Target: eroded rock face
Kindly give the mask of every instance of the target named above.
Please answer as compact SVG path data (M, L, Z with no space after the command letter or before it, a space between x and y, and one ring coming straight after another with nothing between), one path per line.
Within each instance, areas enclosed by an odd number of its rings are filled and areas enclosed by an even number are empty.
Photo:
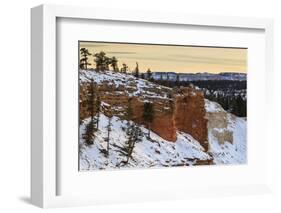
M183 95L177 96L176 100L175 115L175 120L176 128L180 131L185 132L191 135L198 141L199 141L206 151L208 149L208 144L207 139L208 135L207 128L207 120L204 115L206 114L204 104L205 106L203 93L190 88L185 91Z
M174 119L174 115L172 111L168 110L163 110L163 105L165 105L166 104L160 101L158 102L154 102L154 118L152 123L150 126L152 131L156 133L164 139L170 141L175 142L177 138L176 137L176 129ZM148 126L143 119L143 107L144 103L137 98L133 98L131 101L133 111L133 115L132 117L133 121L143 125Z
M177 140L176 130L181 131L189 134L202 144L204 149L208 150L207 134L207 121L205 117L204 98L203 93L191 88L182 88L177 91L167 90L168 92L172 91L168 98L154 98L149 100L153 102L154 112L154 119L150 126L152 131L156 133L164 139L173 142ZM126 111L128 106L129 98L130 100L132 111L132 120L135 122L148 127L148 125L143 118L143 110L144 102L148 99L143 96L133 97L129 97L125 91L126 87L119 87L117 88L113 85L108 85L104 83L97 86L97 88L101 101L109 105L111 113L123 119L126 119ZM86 84L80 87L80 120L90 116L90 114L87 109L86 88L90 86ZM109 108L103 106L103 111L106 115ZM149 88L149 92L153 92L153 88Z
M156 117L153 122L151 127L153 131L159 135L163 138L170 141L174 142L177 140L176 131L177 130L175 124L174 120L172 115L165 115L167 116L160 117Z
M227 141L231 143L233 143L233 131L229 130L228 127L228 123L230 119L228 118L229 114L225 111L223 109L219 104L205 100L206 107L205 107L207 110L206 114L206 118L208 121L208 128L209 134L216 138L219 143L220 144L224 144L226 140Z
M213 129L211 130L211 134L214 134L212 135L218 139L216 140L220 143L218 144L224 144L226 140L227 141L231 143L233 143L233 132L229 130L217 131L219 130Z

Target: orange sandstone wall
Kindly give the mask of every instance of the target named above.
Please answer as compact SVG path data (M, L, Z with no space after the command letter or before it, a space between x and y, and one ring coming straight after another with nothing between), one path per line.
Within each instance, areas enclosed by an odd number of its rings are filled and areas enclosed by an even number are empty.
M176 98L175 113L174 115L176 128L180 131L185 132L189 134L195 138L203 146L205 150L208 150L207 133L208 135L207 124L207 120L205 117L206 113L205 109L205 105L203 93L196 91L189 91L183 95Z
M166 140L175 142L177 138L176 137L176 129L173 117L173 113L164 111L160 108L163 108L161 102L154 102L154 119L151 125L151 130L157 134L161 137ZM143 119L143 102L139 101L137 98L133 98L131 102L133 111L133 121L142 124L146 126L146 124Z
M189 88L180 91L181 93L173 97L173 110L166 110L170 106L168 102L164 100L153 100L154 106L154 120L151 125L151 130L166 140L174 142L177 140L176 131L178 130L189 134L199 141L206 151L208 149L207 134L207 121L205 117L206 113L203 93ZM102 101L108 103L114 110L114 107L120 107L123 111L112 111L113 114L126 120L125 114L129 98L125 93L120 92L116 93L114 88L107 88L106 84L101 87L99 87L99 93ZM143 119L143 101L136 97L131 100L132 111L133 110L132 120L135 122L147 126ZM85 96L85 89L80 86L80 119L82 120L90 116L87 110L87 106ZM107 109L104 109L106 115Z

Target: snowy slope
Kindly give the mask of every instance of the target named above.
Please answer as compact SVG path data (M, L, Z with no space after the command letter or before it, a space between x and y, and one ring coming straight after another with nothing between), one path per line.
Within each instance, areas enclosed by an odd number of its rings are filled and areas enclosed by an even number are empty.
M214 159L214 163L217 164L243 164L247 163L247 157L246 152L247 154L246 132L246 123L244 119L236 117L235 119L230 119L229 117L229 124L228 129L232 131L233 131L233 143L231 143L227 141L223 144L219 144L217 140L211 132L208 133L210 149L209 152L211 152Z
M209 129L208 134L209 148L209 152L212 156L215 164L243 164L247 163L247 123L245 118L240 118L233 115L225 112L221 106L218 103L205 100L205 106L207 113L219 113L221 112L226 113L226 119L227 124L226 128L216 129L214 130L221 132L228 132L232 133L233 137L233 142L226 141L222 145L218 140L213 133L213 129Z
M114 85L115 87L116 88L124 86L127 89L125 90L128 96L138 96L144 98L149 98L166 99L167 93L167 91L171 91L171 88L155 84L149 81L139 78L134 77L133 75L110 71L96 72L94 71L80 70L80 83L89 82L91 81L91 78L95 83L100 84L105 83L108 85Z
M141 142L137 143L133 151L132 158L127 165L123 165L119 164L127 158L119 152L127 139L126 132L127 124L127 120L121 120L118 116L113 116L111 120L112 124L112 130L110 134L110 138L109 157L105 156L104 152L107 148L107 127L109 118L101 113L99 128L95 134L94 145L86 145L83 137L86 127L90 122L89 118L85 119L80 126L80 171L103 169L112 169L120 167L131 168L140 168L177 166L203 164L237 164L246 163L247 159L246 132L246 127L247 123L244 118L240 118L226 112L218 103L209 101L205 98L205 107L207 115L212 119L218 119L217 124L225 123L225 126L214 126L210 125L208 129L208 137L209 149L206 153L200 143L187 133L177 132L177 142L167 141L151 131L151 139L147 139L144 134ZM138 79L131 75L107 71L98 73L94 71L90 71L80 70L80 83L91 82L91 79L98 84L114 85L115 92L125 92L130 96L136 96L143 101L161 99L167 99L167 94L172 90L170 88L158 85L143 79ZM222 134L231 135L231 140L224 140L222 144L215 133ZM148 130L142 126L141 128L142 132L147 134ZM209 120L207 124L214 123L214 120ZM118 90L119 87L124 89ZM107 104L103 102L102 105Z
M141 142L137 143L133 151L133 160L129 160L128 165L122 165L122 167L129 168L144 168L164 166L168 167L173 166L192 165L198 160L211 160L210 156L206 153L198 142L188 134L179 132L177 134L177 140L175 143L167 141L152 132L151 133L151 140L148 140L144 135ZM107 133L108 117L102 114L101 113L99 129L96 135L93 145L85 145L82 135L85 131L85 127L89 123L90 119L86 119L80 127L80 171L103 169L113 169L121 165L119 164L127 158L118 152L119 148L116 146L123 146L126 139L126 128L127 121L121 120L117 117L113 116L111 120L112 124L112 131L110 134L110 140L109 159L99 150L106 149L107 145L105 138L107 138ZM147 133L148 130L143 127L141 127L143 133Z

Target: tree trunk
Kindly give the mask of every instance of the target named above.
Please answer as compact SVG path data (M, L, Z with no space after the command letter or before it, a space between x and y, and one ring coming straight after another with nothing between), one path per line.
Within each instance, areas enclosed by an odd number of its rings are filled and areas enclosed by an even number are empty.
M97 118L97 131L99 128L99 122L100 114L99 116L100 113L98 111Z
M150 122L148 125L148 138L150 138L150 130L151 132L150 127Z
M107 154L109 157L109 143L110 141L109 136L109 132L108 130L108 134L107 141L108 139L107 144Z

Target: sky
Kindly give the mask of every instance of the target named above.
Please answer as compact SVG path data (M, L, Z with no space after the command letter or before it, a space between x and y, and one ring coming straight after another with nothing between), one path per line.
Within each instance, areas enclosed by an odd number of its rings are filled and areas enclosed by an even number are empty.
M143 44L115 43L89 42L84 42L80 41L80 48L84 47L88 49L90 53L95 53L103 51L110 57L115 56L118 60L119 69L122 65L122 63L126 63L130 70L134 70L136 66L136 62L138 62L140 71L145 73L149 67L154 72L163 72L190 73L194 73L207 72L211 73L230 72L236 72L247 73L247 49L245 48L208 47L194 46L159 45ZM92 64L90 67L94 68L95 66L91 55L88 62Z

